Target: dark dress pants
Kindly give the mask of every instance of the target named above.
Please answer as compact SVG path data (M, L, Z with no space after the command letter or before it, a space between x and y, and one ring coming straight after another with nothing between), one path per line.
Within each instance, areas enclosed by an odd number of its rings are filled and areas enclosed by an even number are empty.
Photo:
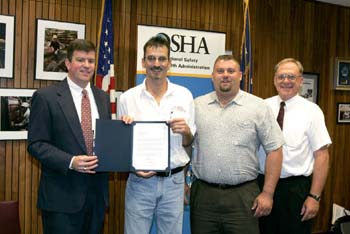
M301 222L302 216L300 215L303 204L309 192L311 184L311 178L303 176L294 176L296 177L291 177L280 179L275 190L273 207L270 215L259 219L260 230L261 234L311 234L312 224L311 220ZM258 180L260 188L262 189L264 181L264 176L259 174Z
M255 199L259 193L259 188L256 180L236 186L224 187L216 187L199 180L193 182L191 189L190 207L191 233L194 234L224 234L259 234L258 219L253 216L254 213L251 208Z
M97 185L98 181L91 180L86 199L85 203L82 209L76 213L64 213L48 211L42 210L43 234L97 234L102 233L103 229L104 218L105 210L105 206L104 199L102 193Z

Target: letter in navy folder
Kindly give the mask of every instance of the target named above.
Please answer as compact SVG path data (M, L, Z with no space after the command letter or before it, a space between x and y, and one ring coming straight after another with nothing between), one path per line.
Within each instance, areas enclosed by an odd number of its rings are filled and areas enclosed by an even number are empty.
M130 125L124 124L124 122L117 120L96 120L96 129L95 152L99 159L99 165L96 169L96 171L113 171L120 172L140 170L151 171L170 171L170 129L168 125L165 121L135 121Z
M164 121L135 121L133 129L133 147L132 166L134 170L155 171L166 171L169 167L169 138L170 132L168 124Z

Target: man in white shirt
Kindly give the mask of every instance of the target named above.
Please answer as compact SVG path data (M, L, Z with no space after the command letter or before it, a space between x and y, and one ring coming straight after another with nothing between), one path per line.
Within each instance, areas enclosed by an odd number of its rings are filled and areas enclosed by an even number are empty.
M281 127L285 140L283 147L283 159L281 175L275 191L273 209L269 216L260 218L260 230L262 234L278 234L282 233L289 234L307 234L311 233L311 221L317 214L322 191L327 177L329 159L328 146L332 143L326 127L323 112L317 105L298 95L298 91L303 83L303 67L300 62L292 58L286 58L279 62L275 67L275 71L274 82L278 95L265 100L271 107L275 116L280 119L278 116L280 112L284 112L283 122ZM261 173L264 174L265 162L265 153L260 149L260 167ZM260 185L265 180L262 174L259 179Z
M170 144L170 159L171 173L148 171L138 171L130 174L127 182L125 198L125 233L130 234L149 234L154 219L159 234L167 233L182 234L184 191L184 169L190 160L185 150L191 145L195 131L194 118L194 107L192 94L184 87L171 83L167 78L167 71L171 68L170 53L170 45L168 40L160 34L147 41L144 47L144 57L141 62L146 71L146 77L143 83L127 91L121 95L118 107L118 115L125 123L130 123L134 120L139 121L168 121L171 129Z

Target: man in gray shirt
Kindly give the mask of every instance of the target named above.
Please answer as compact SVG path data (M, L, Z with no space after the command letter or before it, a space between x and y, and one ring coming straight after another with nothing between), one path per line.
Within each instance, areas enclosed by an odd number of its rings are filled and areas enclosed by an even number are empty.
M222 55L216 59L212 76L215 91L195 99L195 117L197 128L195 143L196 153L193 158L193 170L196 178L191 189L191 230L193 234L216 233L259 233L258 218L269 214L272 207L274 190L280 174L282 158L281 146L284 142L281 131L270 109L263 100L239 89L240 81L242 77L239 64L231 55ZM261 144L268 155L266 161L266 180L262 191L260 192L256 179L258 175L259 162L257 156L257 151Z

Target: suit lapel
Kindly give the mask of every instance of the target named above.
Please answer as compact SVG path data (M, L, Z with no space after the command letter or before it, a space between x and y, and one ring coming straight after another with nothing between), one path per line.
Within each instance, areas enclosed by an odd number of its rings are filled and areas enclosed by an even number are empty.
M98 111L99 115L99 118L102 119L107 118L106 113L108 113L106 108L104 104L105 102L100 94L98 89L94 86L91 86L91 87L94 97Z
M57 94L57 99L60 107L65 116L66 120L72 131L72 132L83 151L87 152L81 127L81 126L75 105L66 79L62 81L58 87Z

